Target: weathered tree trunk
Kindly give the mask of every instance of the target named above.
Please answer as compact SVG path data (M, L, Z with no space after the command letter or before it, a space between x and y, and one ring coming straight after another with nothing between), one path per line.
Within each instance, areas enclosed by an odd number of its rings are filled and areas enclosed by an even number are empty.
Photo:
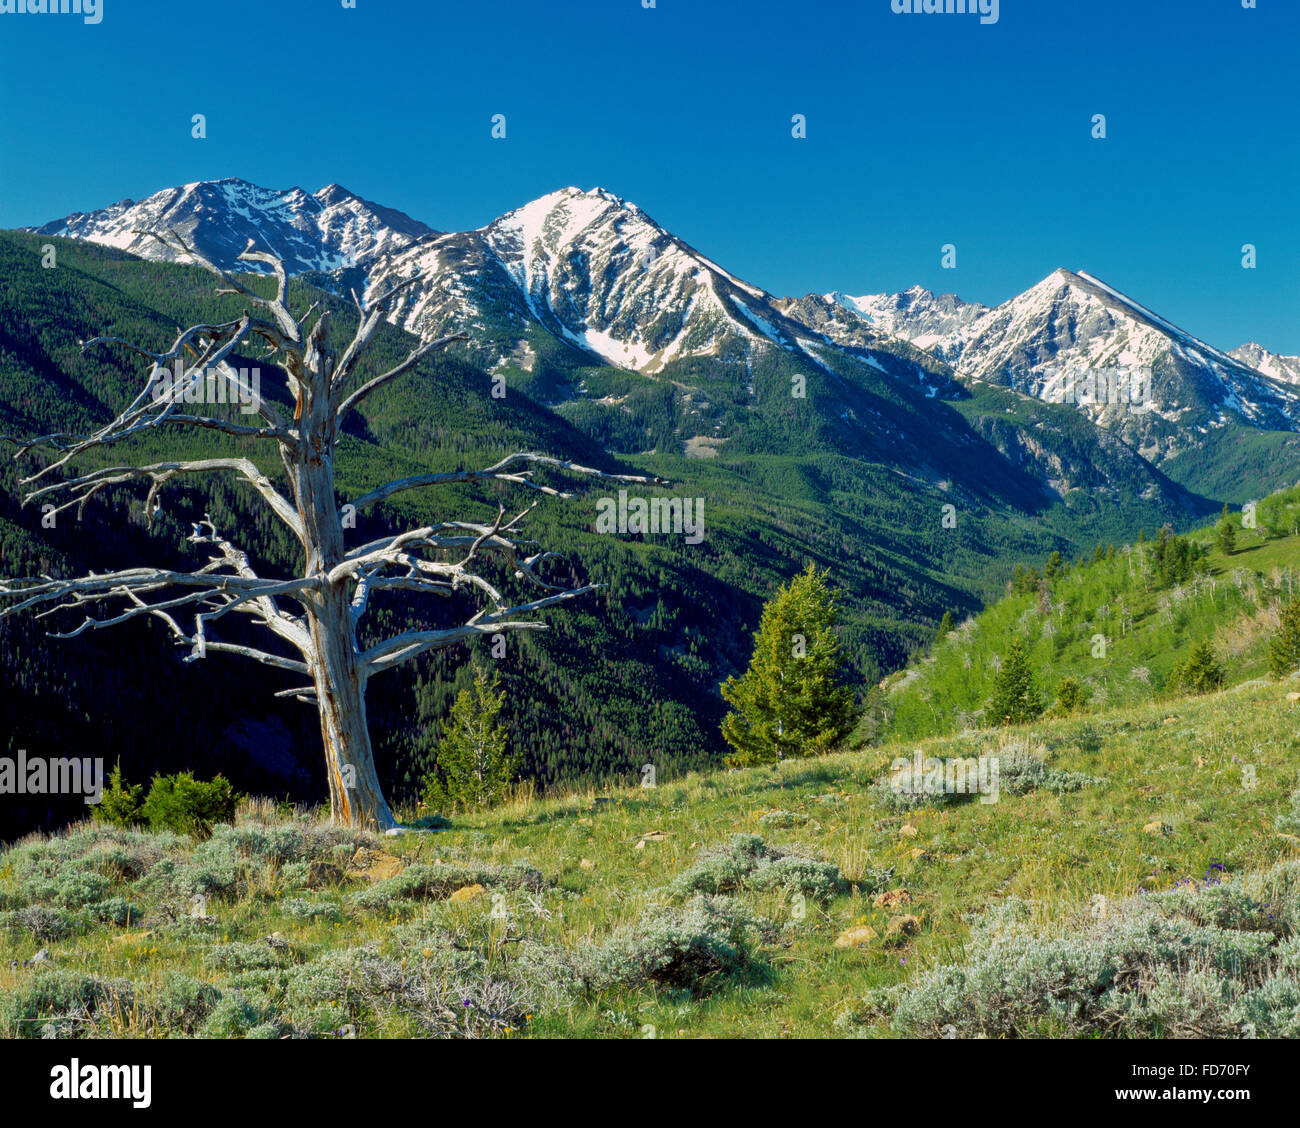
M345 580L323 586L308 612L313 651L306 658L315 686L334 824L384 831L398 825L384 798L375 769L364 700L365 678L360 664L355 622ZM322 577L343 560L345 547L333 476L334 415L330 401L330 382L335 358L325 345L327 319L322 315L308 341L299 378L298 416L303 440L299 463L294 467L295 495L304 532L305 574Z
M328 593L320 617L313 617L311 633L319 658L311 664L320 719L331 804L332 823L383 832L397 825L383 795L375 769L364 700L364 678L358 667L351 612L346 593L341 587Z

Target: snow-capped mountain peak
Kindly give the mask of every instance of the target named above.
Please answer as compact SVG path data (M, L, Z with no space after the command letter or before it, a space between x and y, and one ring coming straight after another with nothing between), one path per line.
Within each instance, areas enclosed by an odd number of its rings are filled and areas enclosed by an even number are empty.
M129 199L95 212L77 213L34 229L37 233L85 239L153 259L173 261L175 254L144 233L174 227L217 265L230 270L250 269L236 258L252 239L255 245L280 255L291 273L331 270L373 262L433 233L426 225L394 210L371 203L333 184L312 195L297 187L284 190L266 189L234 177L221 180L196 182L160 191L138 202Z
M987 311L987 307L975 302L966 302L951 293L936 295L918 284L896 294L871 294L855 297L836 291L826 295L826 299L862 317L882 334L902 338L920 348L944 356L948 340Z
M740 280L656 223L640 207L605 189L566 187L537 198L476 230L430 240L390 259L370 277L370 287L418 274L422 280L403 296L395 316L404 327L422 334L480 326L503 315L517 327L518 339L499 353L527 367L533 359L523 341L531 324L539 325L561 340L613 364L654 374L679 358L720 353L734 340L796 349L800 334L774 306L771 294Z
M1009 386L1050 402L1071 402L1097 422L1117 430L1147 458L1159 462L1198 444L1204 437L1234 421L1269 430L1300 429L1300 395L1260 374L1240 360L1210 346L1091 273L1059 269L1028 290L971 321L939 345L965 383L982 381Z
M1271 352L1254 342L1250 342L1230 351L1230 356L1269 377L1281 382L1300 386L1300 357L1279 355Z

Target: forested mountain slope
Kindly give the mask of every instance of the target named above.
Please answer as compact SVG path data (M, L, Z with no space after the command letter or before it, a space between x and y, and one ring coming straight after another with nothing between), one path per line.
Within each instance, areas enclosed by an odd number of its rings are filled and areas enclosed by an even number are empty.
M649 759L667 768L712 762L720 755L718 684L744 664L763 599L810 559L829 568L846 597L843 632L855 679L864 687L907 661L947 609L969 614L1006 579L1004 561L1074 550L1145 523L1185 525L1211 505L1161 477L1130 451L1115 452L1108 481L1132 483L1104 497L1084 487L1104 456L1094 435L1052 404L1061 417L1046 430L1003 409L992 427L969 400L947 400L851 357L827 352L822 363L774 349L738 368L723 358L678 359L653 376L564 357L556 365L504 370L505 387L463 355L429 361L414 378L370 399L343 441L336 474L341 492L351 496L404 472L483 466L519 448L555 453L589 465L647 471L671 480L672 495L703 499L706 534L699 545L674 535L596 534L597 495L542 502L526 526L577 577L608 585L597 597L550 617L550 632L511 644L500 665L509 693L513 738L525 753L525 775L540 782L626 776ZM137 777L186 766L202 775L221 770L249 791L309 798L319 794L318 731L312 711L272 696L288 684L225 655L184 666L160 630L141 623L60 643L44 637L50 622L17 617L0 623L5 702L0 748L93 749ZM238 315L239 299L212 296L210 279L195 269L57 238L58 267L40 266L48 235L0 234L0 431L12 435L92 428L124 405L146 375L138 357L111 345L82 354L78 342L102 333L165 349L177 326ZM17 478L34 463L3 463L0 539L5 574L194 563L185 536L205 510L233 531L264 574L299 568L294 547L246 489L214 480L169 486L151 526L144 518L141 495L100 494L78 520L70 510L45 529L39 509L19 507ZM368 704L384 784L396 797L410 796L428 766L439 722L468 672L460 648L374 682ZM355 536L375 535L406 517L485 518L496 511L496 497L458 486L429 499L402 498L360 520ZM145 436L112 459L237 450L237 441L183 433ZM1068 437L1060 482L1050 483L1007 426ZM375 604L377 626L439 622L449 609L408 605L390 594ZM352 304L303 282L290 285L298 309L321 300L333 309L338 336L351 326ZM376 347L374 365L404 356L406 336L392 327ZM21 813L28 826L68 813L44 807ZM716 445L691 448L704 414ZM554 402L555 384L582 385L584 395ZM286 398L270 371L263 373L264 395ZM806 381L806 397L789 394L795 377Z

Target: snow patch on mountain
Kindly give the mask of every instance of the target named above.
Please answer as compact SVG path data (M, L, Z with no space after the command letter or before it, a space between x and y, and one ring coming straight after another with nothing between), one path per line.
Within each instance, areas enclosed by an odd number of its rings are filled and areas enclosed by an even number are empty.
M992 309L945 294L938 298L918 286L897 295L870 295L860 298L828 295L890 332L946 360L963 383L997 383L1048 402L1073 404L1097 423L1116 429L1152 458L1168 457L1188 447L1190 432L1207 434L1236 420L1264 429L1300 430L1300 395L1240 358L1215 349L1092 274L1058 269L1032 288Z
M337 185L330 185L311 195L297 187L282 191L266 189L239 179L231 178L164 189L139 202L128 199L98 211L77 213L32 229L40 234L84 239L159 261L176 261L177 254L147 234L173 229L224 270L265 271L265 267L238 261L250 238L257 250L269 250L281 257L290 272L329 271L372 263L434 233L430 227L397 211L370 203Z
M1271 352L1254 342L1250 342L1230 351L1230 356L1272 379L1287 384L1300 385L1300 357L1281 355Z
M918 285L896 294L872 294L855 297L835 291L825 295L826 299L860 317L884 334L900 338L944 358L948 340L988 311L981 303L964 301L953 294L937 295Z

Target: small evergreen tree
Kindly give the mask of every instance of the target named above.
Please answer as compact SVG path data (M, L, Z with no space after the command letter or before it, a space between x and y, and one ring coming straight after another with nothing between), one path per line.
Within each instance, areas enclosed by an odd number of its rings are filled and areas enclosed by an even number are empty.
M155 776L140 811L153 831L168 830L190 835L201 841L210 837L215 823L234 824L237 802L232 786L221 773L209 781L198 780L189 770L169 776Z
M1162 540L1157 544L1156 559L1160 586L1167 587L1186 582L1191 579L1199 553L1197 547L1189 540L1173 535L1166 537L1166 530L1162 530Z
M1281 610L1279 630L1270 643L1270 672L1274 678L1284 678L1300 670L1300 597L1295 597Z
M521 756L508 752L508 730L499 720L505 697L496 671L475 663L473 685L459 691L436 753L435 770L426 778L423 800L430 807L448 806L465 810L481 809L499 803L518 769Z
M1086 703L1086 696L1082 686L1075 678L1065 677L1059 681L1056 690L1056 700L1050 715L1057 717L1069 717L1082 712Z
M938 627L935 638L936 642L943 638L954 629L954 623L952 613L946 610Z
M1227 513L1227 508L1225 504L1224 514L1218 527L1216 538L1219 549L1226 555L1231 556L1236 550L1236 538L1235 527Z
M1012 642L994 678L993 688L986 715L996 724L1017 724L1034 720L1042 714L1043 706L1035 686L1027 651L1023 643L1017 639Z
M129 829L141 825L145 822L141 801L144 789L142 785L129 785L124 783L119 759L109 777L109 786L103 793L99 804L94 807L94 820Z
M1169 678L1170 689L1191 693L1207 693L1221 688L1226 677L1209 642L1202 641L1194 646L1188 658L1174 667Z
M1061 570L1063 563L1063 559L1059 551L1053 551L1050 555L1045 566L1044 573L1045 577L1050 581L1055 579Z
M838 744L854 725L852 690L840 684L841 646L834 629L838 619L838 600L826 581L830 571L819 573L810 562L806 570L781 588L764 607L749 668L741 677L729 677L721 688L722 697L733 707L722 723L722 736L735 751L727 762L733 766L745 766L824 752Z

